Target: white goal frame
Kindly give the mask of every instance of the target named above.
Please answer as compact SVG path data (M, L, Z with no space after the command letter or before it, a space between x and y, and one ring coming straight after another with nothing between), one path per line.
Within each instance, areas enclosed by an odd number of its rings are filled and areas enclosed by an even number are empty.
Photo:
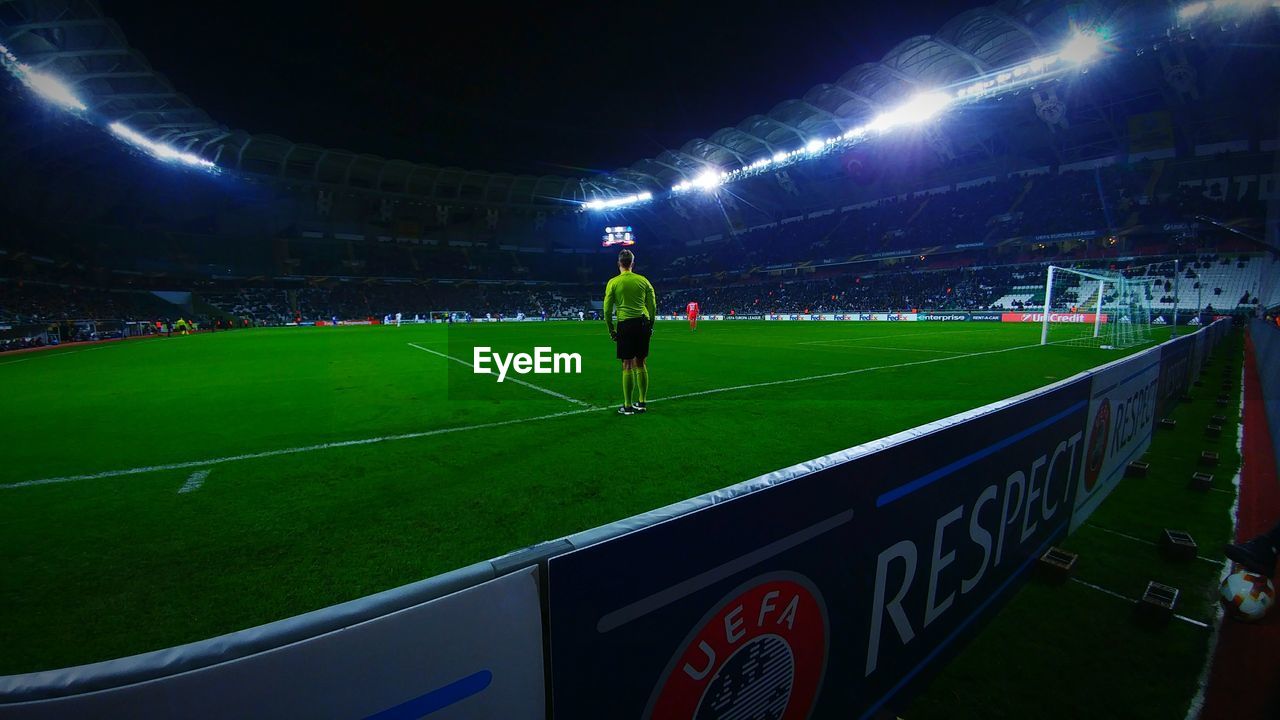
M1045 286L1040 344L1045 345L1059 343L1094 346L1106 349L1124 348L1145 343L1151 339L1151 314L1149 294L1150 279L1145 275L1138 277L1127 277L1124 273L1091 269L1067 268L1050 265L1047 269ZM1054 313L1053 301L1055 284L1065 280L1065 276L1081 279L1080 287L1096 288L1096 300L1087 307L1074 307L1071 314L1094 314L1090 329L1066 340L1050 340L1050 330Z

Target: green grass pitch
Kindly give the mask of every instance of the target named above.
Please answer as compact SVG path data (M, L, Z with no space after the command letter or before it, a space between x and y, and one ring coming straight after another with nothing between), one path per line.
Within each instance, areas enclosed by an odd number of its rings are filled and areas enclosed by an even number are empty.
M112 658L214 636L359 597L660 506L1050 383L1123 355L1120 351L1037 345L1040 326L991 323L778 323L702 322L696 334L677 322L660 323L652 340L650 411L644 416L619 417L620 373L603 323L264 329L122 342L0 357L0 437L4 438L0 501L0 674L31 671ZM500 386L441 356L474 345L529 352L536 345L582 354L582 375L518 376L563 398L508 381ZM195 490L179 492L197 472L208 472Z

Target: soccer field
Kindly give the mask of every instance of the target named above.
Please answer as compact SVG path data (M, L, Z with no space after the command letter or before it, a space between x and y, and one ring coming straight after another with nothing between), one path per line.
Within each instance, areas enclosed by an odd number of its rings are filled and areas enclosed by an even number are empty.
M348 600L651 509L1053 382L1131 352L1038 345L1040 326L991 323L703 322L694 334L682 323L660 323L653 338L649 413L620 418L620 373L603 323L263 329L121 342L0 357L0 422L5 449L0 487L0 674L32 671L117 657L217 635ZM512 376L500 385L465 366L475 345L530 353L536 345L582 355L582 374Z

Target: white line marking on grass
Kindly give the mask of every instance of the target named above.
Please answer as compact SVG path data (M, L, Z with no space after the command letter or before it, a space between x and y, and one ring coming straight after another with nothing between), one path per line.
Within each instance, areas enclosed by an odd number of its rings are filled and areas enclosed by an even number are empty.
M1087 523L1088 527L1133 541L1151 546L1158 545L1154 542L1104 527L1091 523ZM1196 555L1195 559L1217 566L1223 561Z
M965 353L962 351L952 351L916 348L905 348L878 346L855 345L851 346L832 346L837 348L846 347L853 349L865 349L889 351L916 352L959 355Z
M94 347L71 350L60 352L54 351L33 353L31 356L15 360L0 362L0 365L8 365L39 358L46 358L50 359L68 356L74 354L104 349L115 344L115 341L104 341L111 344L104 344Z
M0 489L13 489L33 486L55 484L84 480L100 479L155 472L204 467L231 462L281 456L338 448L428 437L458 432L483 429L576 415L603 410L607 408L591 408L565 411L538 416L464 426L437 429L425 431L353 440L341 441L215 458L79 475L24 481L0 485Z
M797 343L802 345L811 344L824 344L894 338L915 337L930 338L942 335L961 334L971 335L992 333L998 331L994 330L965 330L963 331L949 331L935 332L924 334L912 334L900 333L887 335L858 337L848 337L823 340L809 341L805 341Z
M69 350L71 351L59 352L49 352L42 354L34 354L30 357L10 361L2 363L0 365L7 364L14 364L42 357L51 359L59 357L63 357L86 351L84 350Z
M568 396L533 384L513 377L507 377L511 381L538 391L587 408L593 408L591 404ZM420 350L452 361L474 369L474 365L464 360L422 346L414 343L406 343L410 346ZM481 374L495 374L491 371Z
M1136 605L1139 601L1119 593L1091 583L1072 577L1071 581L1094 590ZM1201 628L1208 629L1211 627L1209 624L1174 612L1173 617L1184 622Z
M199 470L192 473L182 487L178 491L178 493L188 493L198 489L209 475L211 470Z
M1200 717L1203 709L1209 680L1219 641L1224 613L1222 606L1219 604L1215 606L1215 620L1205 657L1197 683L1197 691L1190 702L1184 720L1195 720ZM1243 364L1240 376L1240 388L1238 409L1240 420L1237 426L1237 447L1242 461L1240 468L1232 479L1233 486L1238 490L1243 466L1243 437L1244 369ZM1231 527L1230 538L1235 539L1237 528L1236 522L1239 502L1238 492L1234 497L1230 511ZM1230 575L1234 564L1224 558L1219 576L1219 584Z
M203 467L229 462L287 455L344 447L366 445L392 441L414 439L451 433L483 429L583 414L608 409L603 407L586 407L586 408L524 418L372 438L342 441L209 459L135 468L0 484L0 490L61 483L83 480L101 479L154 472ZM963 356L948 357L850 370L811 376L713 389L649 400L650 403L769 386L832 378L879 370L943 362L968 357L1007 352L1039 346L1035 344L974 353Z
M648 400L650 404L657 402L694 397L740 390L840 377L887 369L891 369L936 363L973 357L1014 351L1029 348L1040 347L1039 343L1033 344L947 357L854 369L804 377L747 384L692 392Z

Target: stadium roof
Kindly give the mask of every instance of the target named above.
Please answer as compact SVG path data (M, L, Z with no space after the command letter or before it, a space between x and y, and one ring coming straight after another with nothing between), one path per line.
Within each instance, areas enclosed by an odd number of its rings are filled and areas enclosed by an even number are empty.
M1173 12L1165 2L1092 2L1067 4L1054 0L1024 2L1009 0L960 14L934 34L906 39L879 60L854 67L832 83L817 84L801 98L782 101L766 113L753 115L733 126L604 175L580 178L492 173L406 161L294 142L281 137L226 128L179 91L128 43L120 27L88 0L16 0L0 3L0 40L20 61L68 82L93 116L124 124L146 138L204 158L227 170L288 181L408 196L428 201L488 205L550 205L621 196L644 191L663 191L712 167L747 164L752 159L804 145L809 138L834 135L866 121L887 106L921 90L940 87L1014 64L1060 44L1072 24L1111 23L1135 10Z
M709 137L690 140L677 150L669 150L597 179L596 184L616 194L634 193L636 184L646 182L664 189L691 179L707 169L748 165L752 160L804 146L813 137L835 137L852 128L864 125L879 113L917 93L937 89L1005 68L1058 47L1073 26L1087 27L1097 24L1113 25L1147 8L1173 13L1169 3L1108 2L1066 3L1051 0L1027 2L1006 0L997 4L966 11L946 23L936 34L911 37L898 44L879 61L857 65L834 82L815 85L801 98L782 101L766 113L749 116L735 126L722 128Z

